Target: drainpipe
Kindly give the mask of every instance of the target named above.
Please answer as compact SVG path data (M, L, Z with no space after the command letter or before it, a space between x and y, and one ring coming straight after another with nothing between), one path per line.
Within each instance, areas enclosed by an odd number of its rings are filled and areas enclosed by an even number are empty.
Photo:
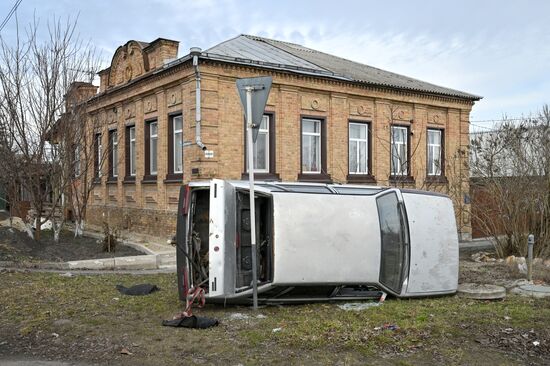
M201 80L199 67L198 63L199 59L198 58L201 53L201 49L198 47L191 47L190 50L190 54L193 58L193 65L195 70L196 86L196 110L195 117L196 127L195 141L198 147L202 150L206 150L206 147L202 141L201 136Z

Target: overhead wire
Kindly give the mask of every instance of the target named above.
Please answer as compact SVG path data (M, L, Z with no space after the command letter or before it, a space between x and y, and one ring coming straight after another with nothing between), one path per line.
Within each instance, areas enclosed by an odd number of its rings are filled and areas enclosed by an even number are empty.
M15 4L14 5L9 12L6 17L0 25L0 32L1 32L12 16L15 12L22 1L23 0L16 0Z

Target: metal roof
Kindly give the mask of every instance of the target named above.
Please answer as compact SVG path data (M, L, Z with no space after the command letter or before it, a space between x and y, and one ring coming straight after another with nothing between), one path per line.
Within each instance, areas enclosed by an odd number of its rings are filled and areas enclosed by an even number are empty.
M478 100L483 97L440 86L349 60L308 48L297 44L248 35L240 35L215 46L203 52L203 57L228 62L250 64L254 64L260 67L275 68L305 74L316 74L364 84L402 89L440 95L462 98L472 100Z

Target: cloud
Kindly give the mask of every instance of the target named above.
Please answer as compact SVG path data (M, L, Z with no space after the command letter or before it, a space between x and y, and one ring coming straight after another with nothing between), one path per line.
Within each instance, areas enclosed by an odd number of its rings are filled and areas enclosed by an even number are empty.
M91 38L103 51L108 63L116 47L131 39L150 41L158 37L172 38L180 41L180 55L186 54L190 46L198 46L204 49L242 33L253 34L298 43L319 50L440 85L481 95L486 97L474 107L472 116L478 119L499 118L504 111L510 115L537 110L550 97L550 28L547 24L546 14L550 13L550 2L530 0L521 3L490 0L482 2L467 0L457 3L428 0L418 3L403 0L390 3L357 1L336 2L330 1L291 1L263 2L248 0L198 0L180 1L162 0L136 1L114 1L103 0L80 2L61 0L54 2L26 0L18 13L21 22L31 19L34 8L39 16L74 14L80 12L80 30L84 39ZM9 4L4 1L0 6L0 13L7 13Z

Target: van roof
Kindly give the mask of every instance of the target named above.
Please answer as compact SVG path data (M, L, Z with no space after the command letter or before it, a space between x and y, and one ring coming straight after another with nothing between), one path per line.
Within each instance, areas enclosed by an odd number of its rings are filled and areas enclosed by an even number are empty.
M375 195L383 191L390 189L397 189L406 194L416 194L437 196L449 198L449 196L438 192L383 186L370 186L354 184L342 184L303 182L261 181L255 181L255 186L258 191L268 192L272 193L279 192L307 193L316 194L332 194L355 195ZM249 182L245 180L226 180L232 185L238 188L245 189L249 189ZM193 181L188 184L192 187L208 187L211 181Z

